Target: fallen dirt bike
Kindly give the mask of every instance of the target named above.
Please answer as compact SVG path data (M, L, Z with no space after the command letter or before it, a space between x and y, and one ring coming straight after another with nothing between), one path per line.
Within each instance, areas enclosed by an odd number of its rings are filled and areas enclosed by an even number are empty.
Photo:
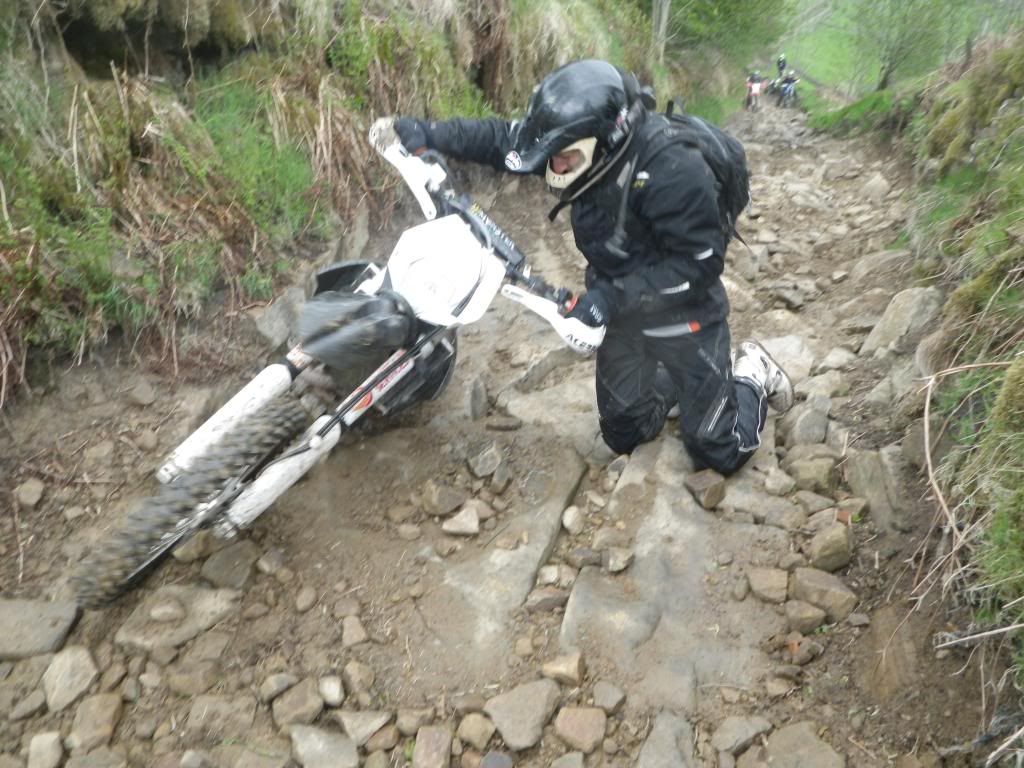
M400 144L389 120L379 120L370 131L370 141L379 154L399 172L417 200L427 221L403 232L385 266L366 261L342 263L318 272L314 294L302 310L297 329L301 341L278 363L269 365L171 453L157 473L162 489L144 501L80 563L71 581L78 601L84 608L104 605L135 584L170 551L204 528L228 539L247 526L336 446L342 434L373 408L386 415L436 397L445 389L457 357L457 327L479 321L498 292L545 318L571 347L583 354L593 353L603 340L605 328L592 328L561 313L573 296L534 277L517 245L472 201L452 190L444 161L434 152L412 157ZM304 371L308 378L330 374L337 387L345 380L360 382L333 401L298 396Z

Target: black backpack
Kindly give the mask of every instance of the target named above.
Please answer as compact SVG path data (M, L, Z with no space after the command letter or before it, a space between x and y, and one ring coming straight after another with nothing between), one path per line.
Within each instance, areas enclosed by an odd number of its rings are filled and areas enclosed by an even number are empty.
M697 116L683 113L674 114L674 102L669 100L664 116L668 124L649 138L642 156L633 160L631 173L647 164L656 154L668 146L680 143L697 149L715 176L718 206L724 246L734 237L745 243L736 230L737 217L750 202L749 173L742 144L726 132ZM632 184L624 184L615 232L605 245L611 252L627 259L625 225L628 195ZM549 219L553 221L561 209L568 205L569 201L561 201L549 213Z
M669 145L680 143L698 149L715 176L720 219L726 245L733 236L743 241L736 231L736 222L739 215L750 202L750 184L745 152L741 143L728 133L697 116L684 113L674 113L674 102L670 101L664 114L670 123L650 140L646 153L645 162Z

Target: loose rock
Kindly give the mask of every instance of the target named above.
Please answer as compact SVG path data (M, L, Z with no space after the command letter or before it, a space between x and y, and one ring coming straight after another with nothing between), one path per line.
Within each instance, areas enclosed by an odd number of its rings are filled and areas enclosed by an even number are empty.
M467 501L468 496L465 492L437 482L429 479L424 487L422 496L425 509L431 515L448 516L460 508Z
M292 746L292 755L303 768L358 768L359 760L356 746L348 736L309 726L297 725L289 729Z
M110 693L89 696L78 706L67 745L74 750L89 751L96 747L108 744L120 719L122 708L121 695Z
M634 557L634 552L630 549L619 547L610 547L602 552L602 568L609 573L619 573L625 570L633 563Z
M54 731L34 735L29 744L27 768L58 768L63 757L64 751L59 732Z
M342 643L343 647L348 648L364 643L369 639L367 633L358 616L348 616L343 619Z
M594 705L599 707L605 711L608 715L615 714L622 705L625 700L625 694L620 688L609 682L605 681L599 681L594 685L593 694Z
M851 613L857 602L857 596L836 577L829 573L811 568L797 568L790 577L790 594L793 598L807 602L824 610L830 621L841 621Z
M221 670L218 662L208 661L192 663L182 663L169 670L166 677L166 682L169 689L176 694L184 696L191 696L205 693L213 687L221 678Z
M452 535L465 536L473 536L478 534L480 530L480 519L476 508L466 505L459 513L447 520L442 525L442 530Z
M375 680L375 674L372 668L358 661L351 661L344 666L343 673L343 678L345 689L349 692L355 694L368 694Z
M572 505L565 509L562 515L562 524L566 531L571 535L578 535L583 532L585 523L585 517L576 505Z
M317 679L307 678L274 699L272 709L274 721L280 727L296 724L309 725L314 721L323 709L323 701L319 695Z
M113 749L102 747L87 754L72 756L65 765L65 768L127 768L128 762L124 755Z
M464 717L460 723L456 734L458 738L482 752L486 747L496 729L496 727L490 719L480 713L470 713Z
M571 752L557 759L551 764L551 768L584 768L584 754L581 752Z
M51 602L32 600L12 600L0 599L0 627L5 628L0 634L0 661L27 658L57 651L61 648L67 635L78 616L78 606L72 602Z
M48 707L53 712L60 711L75 701L86 692L99 675L88 648L80 646L70 646L56 654L43 676L42 681Z
M293 675L285 673L279 673L268 676L260 686L258 693L260 701L266 704L271 702L298 682L298 678Z
M29 694L24 698L13 708L8 716L8 719L15 722L34 716L43 710L46 706L46 698L43 691L37 689Z
M502 752L490 751L484 755L479 765L479 768L513 768L515 764L511 757Z
M332 675L319 678L318 684L318 691L326 706L331 707L338 707L345 702L345 692L341 676Z
M434 717L434 710L431 708L421 708L417 709L399 709L396 724L400 733L405 736L414 736L420 728L431 723Z
M830 572L844 567L850 562L852 555L852 539L849 527L840 523L834 523L814 535L807 547L807 551L811 567Z
M845 759L817 736L817 728L813 722L802 722L781 728L769 737L767 747L768 763L774 768L844 768L846 763Z
M606 714L603 709L595 707L563 707L559 712L555 721L555 732L568 746L588 754L595 750L601 743L605 736L606 724Z
M714 749L720 752L726 752L732 755L737 755L747 748L760 735L769 731L772 727L770 722L760 717L739 717L733 716L725 719L712 734L711 744Z
M826 616L825 611L808 603L798 600L790 600L784 605L790 630L804 634L812 632L824 623Z
M285 565L285 559L284 552L277 548L272 548L263 554L256 562L256 567L259 572L268 575L273 575Z
M569 598L569 592L559 589L551 587L544 587L533 590L528 596L525 605L526 610L530 613L541 612L549 612L565 606Z
M296 596L295 607L297 612L304 613L310 610L317 603L317 593L315 589L309 586L302 588Z
M158 647L177 647L194 638L238 609L239 593L233 590L214 590L197 587L175 586L166 586L161 588L134 610L128 619L116 633L115 640L117 644L130 650L149 652ZM165 602L170 598L177 600L186 610L186 618L173 624L153 623L150 617L150 609L158 603Z
M783 570L776 568L751 568L747 573L750 588L754 595L766 602L782 604L786 599L788 580L788 574Z
M559 686L551 680L540 680L519 686L488 701L484 710L494 723L508 747L516 751L530 748L540 740L543 728L553 713L559 697Z
M202 577L217 587L240 589L247 583L253 565L259 558L261 554L259 547L252 540L247 539L236 543L212 555L204 564L201 570Z
M413 755L413 768L448 768L450 763L452 742L451 735L447 727L443 726L424 726L417 734Z
M795 480L779 468L772 467L769 470L765 479L765 490L769 493L776 496L785 496L794 490L795 486Z
M185 618L187 614L185 608L178 600L171 598L155 603L149 610L149 615L151 620L157 622L178 622Z
M501 463L502 459L502 454L500 449L496 444L492 442L468 461L469 468L474 475L479 478L487 478L494 474Z
M334 713L334 717L357 746L363 746L375 732L389 723L392 716L390 712L372 711L341 710Z
M582 655L579 651L557 657L546 663L542 667L542 675L564 684L574 686L579 686L583 680L584 672L584 664Z
M708 469L687 475L684 484L691 492L700 505L706 509L713 509L724 499L726 490L725 479L715 471Z
M31 478L16 487L14 491L15 497L19 505L26 510L34 509L41 499L45 490L45 486L38 478Z

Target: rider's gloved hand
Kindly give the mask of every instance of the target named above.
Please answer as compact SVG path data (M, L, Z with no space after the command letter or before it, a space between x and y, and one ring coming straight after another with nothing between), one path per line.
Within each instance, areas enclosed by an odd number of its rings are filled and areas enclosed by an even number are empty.
M612 307L611 292L608 287L600 283L595 283L587 292L578 297L565 313L566 317L574 318L591 327L599 327L607 324L611 315Z
M413 154L419 154L427 148L427 134L425 122L417 119L406 117L397 117L394 122L394 129L406 150Z

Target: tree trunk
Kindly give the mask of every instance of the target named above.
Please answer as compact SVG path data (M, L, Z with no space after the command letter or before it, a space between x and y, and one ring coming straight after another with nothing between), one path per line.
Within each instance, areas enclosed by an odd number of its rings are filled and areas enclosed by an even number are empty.
M961 70L961 74L965 73L970 67L973 54L974 34L973 31L968 33L964 47L964 55Z
M879 80L875 91L881 91L887 89L893 72L894 66L890 63L886 63L882 67L879 77Z
M667 35L670 6L670 0L652 0L652 47L656 61L660 64L664 64L664 56L667 39Z

